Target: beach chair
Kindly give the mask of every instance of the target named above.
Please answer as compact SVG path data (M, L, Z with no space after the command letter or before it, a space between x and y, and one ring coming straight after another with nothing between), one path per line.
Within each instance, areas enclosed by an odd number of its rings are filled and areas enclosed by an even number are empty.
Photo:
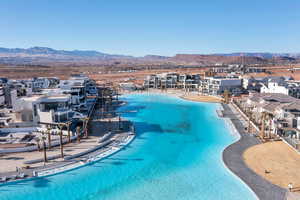
M18 178L22 179L25 178L25 174L23 173L21 173L17 175L17 179Z
M13 175L11 176L10 177L11 180L16 180L17 179L17 175Z
M2 177L1 176L0 182L6 182L8 180L6 176Z

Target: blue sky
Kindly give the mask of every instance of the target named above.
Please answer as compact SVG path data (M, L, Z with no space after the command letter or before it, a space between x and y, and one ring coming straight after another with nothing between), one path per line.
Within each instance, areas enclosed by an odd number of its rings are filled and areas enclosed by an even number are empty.
M45 46L53 48L70 50L74 49L93 50L109 53L133 55L139 56L148 54L169 55L180 53L195 53L204 54L208 53L251 52L300 52L300 0L295 0L1 0L0 11L0 46L12 48L18 47L25 48L36 46Z

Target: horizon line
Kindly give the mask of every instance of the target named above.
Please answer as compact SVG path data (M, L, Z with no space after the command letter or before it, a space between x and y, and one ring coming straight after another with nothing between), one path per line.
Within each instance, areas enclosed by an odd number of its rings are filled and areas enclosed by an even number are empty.
M137 55L133 55L124 53L118 53L108 52L100 50L92 49L80 49L74 48L76 49L68 48L57 48L46 46L40 46L20 47L6 47L0 46L0 48L9 49L22 49L26 50L34 48L47 48L52 49L58 51L94 51L100 53L112 55L128 56L135 57L155 56L172 57L182 54L189 55L211 55L230 54L248 54L246 53L255 54L300 54L300 52L287 52L281 51L282 52L263 51L238 51L211 53L198 53L178 52L171 55L154 54L148 53L150 54Z

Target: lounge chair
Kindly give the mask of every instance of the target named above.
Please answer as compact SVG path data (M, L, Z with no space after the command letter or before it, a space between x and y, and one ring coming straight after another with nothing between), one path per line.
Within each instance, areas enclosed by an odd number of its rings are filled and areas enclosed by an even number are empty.
M17 175L17 179L18 178L22 179L25 178L25 174L23 173L21 173Z
M10 177L11 180L16 180L17 179L17 175L13 175L11 176Z
M6 176L2 177L1 176L0 182L6 182L8 180Z

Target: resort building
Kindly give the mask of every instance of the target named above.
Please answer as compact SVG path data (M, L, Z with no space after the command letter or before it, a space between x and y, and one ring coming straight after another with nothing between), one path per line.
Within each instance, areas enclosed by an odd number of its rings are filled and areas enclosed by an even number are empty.
M4 91L4 87L0 86L0 107L3 107L5 103L5 96Z
M52 88L59 84L59 79L54 77L49 78L43 77L37 77L32 79L32 85L33 91L39 91L40 89L51 88Z
M262 77L243 76L242 78L241 76L242 81L242 85L245 90L256 91L256 92L260 92L262 85L263 81L264 83L264 78Z
M7 127L12 120L12 116L10 112L8 111L10 110L5 109L1 109L0 112L0 128Z
M300 100L290 96L284 94L276 93L250 93L249 97L246 97L237 102L240 107L251 119L260 129L264 129L265 136L270 137L273 135L277 135L283 138L292 145L298 144L300 141Z
M18 94L16 89L12 87L8 86L5 86L4 89L5 103L6 107L11 108L15 106L16 99L18 98Z
M268 84L263 84L261 88L261 93L279 93L295 97L296 98L300 98L300 84L299 82L287 81L282 80L280 81L275 81L271 80L266 83Z
M173 89L183 89L189 91L195 91L197 90L201 80L201 78L199 74L194 74L192 75L188 74L168 73L161 73L163 74L151 75L147 76L144 82L144 86L145 88L166 89L170 88Z
M40 123L57 123L69 121L75 118L82 118L86 116L73 110L71 104L71 94L57 94L55 95L48 96L46 95L36 95L29 97L24 97L17 99L15 106L13 107L13 111L15 114L15 123L16 121L20 127L22 124L30 124L34 127ZM91 100L94 102L94 99Z
M144 87L147 88L165 89L166 88L176 88L179 80L179 74L175 73L164 73L160 74L147 76L145 81L144 83ZM181 78L184 79L184 77Z
M242 83L241 79L236 78L216 77L205 77L204 79L200 81L200 85L199 90L202 94L215 95L219 95L223 94L225 90L229 91L232 95L240 95L242 92Z
M37 125L38 120L37 119L36 113L35 111L34 113L34 107L33 105L37 102L40 97L39 95L35 95L35 96L26 97L22 97L17 99L15 104L12 109L12 110L15 114L15 117L14 124L16 124L16 126L29 126L27 125L33 126Z
M180 75L178 80L179 82L178 86L176 87L183 89L187 91L198 91L199 85L201 81L201 76L198 74L189 75L187 74L182 74L184 75Z
M217 73L234 73L239 74L256 73L261 73L266 72L266 69L261 67L253 67L245 65L233 64L229 64L231 65L220 65L222 66L212 68L211 71Z
M59 87L62 91L63 93L72 95L71 96L71 104L75 106L84 106L85 105L86 91L85 80L76 80L73 79L69 80L64 80L60 81Z
M27 96L31 96L33 94L32 85L32 81L30 80L8 80L7 84L5 85L6 89L6 92L10 92L8 91L15 89L17 91L17 95L18 97Z
M70 95L57 95L55 96L45 96L40 98L34 102L33 103L33 121L37 123L39 122L44 123L56 123L68 121L72 116L72 111L70 107L70 99L71 101Z

